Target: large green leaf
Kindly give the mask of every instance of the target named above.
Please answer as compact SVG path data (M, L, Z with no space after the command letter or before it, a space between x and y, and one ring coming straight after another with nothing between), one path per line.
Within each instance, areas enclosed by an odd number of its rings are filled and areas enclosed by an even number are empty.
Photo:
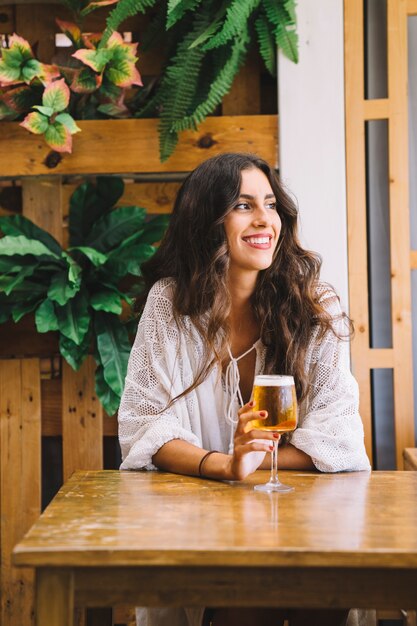
M51 251L57 256L61 256L62 252L62 248L59 244L49 233L35 225L33 222L21 215L15 215L13 216L6 216L0 217L0 228L5 235L19 236L20 235L24 236L29 239L37 240L41 242Z
M74 342L60 333L59 343L60 353L74 370L78 370L88 354L91 343L91 326L80 345L75 344Z
M45 333L50 331L54 331L58 330L58 322L55 311L54 305L52 301L47 299L40 304L36 310L35 315L35 320L37 331L40 333Z
M84 237L91 225L100 215L100 209L98 206L98 198L96 190L93 184L89 182L84 182L76 188L70 199L69 214L69 240L71 246L83 245Z
M16 286L8 297L5 296L6 302L13 305L17 303L27 303L39 300L42 296L46 296L47 285L28 279L26 279ZM0 296L2 295L0 291ZM0 302L2 301L0 297Z
M62 307L58 306L55 308L58 321L59 330L64 336L73 341L76 345L81 345L89 327L90 321L90 315L87 296L83 288L70 300Z
M144 208L132 206L121 207L114 210L104 216L97 221L86 238L85 244L102 252L106 252L119 245L123 240L131 235L142 226L145 220L146 212Z
M79 281L75 282L70 282L68 276L68 271L64 271L57 273L52 277L50 286L48 290L48 297L53 301L62 306L66 304L80 290L81 282Z
M11 312L13 321L16 323L20 321L25 315L35 310L39 304L39 300L37 300L27 303L22 303L14 305Z
M95 387L97 395L100 401L108 415L114 415L118 409L121 400L120 396L114 393L107 383L104 378L104 371L102 365L98 365L96 370L95 381L96 382Z
M101 289L90 297L90 304L93 309L97 311L103 311L119 315L122 311L121 299L118 292L110 289Z
M96 221L112 207L122 195L124 190L124 185L123 180L119 177L98 177L96 186L90 182L86 182L82 184L75 190L70 199L69 220L70 246L76 246L83 245L87 234Z
M63 255L69 267L68 272L68 280L72 283L77 284L81 281L82 273L82 268L78 264L67 252L63 252Z
M153 244L159 242L162 238L169 224L170 219L170 215L161 215L151 219L146 223L144 228L143 233L138 240L140 243Z
M31 276L35 270L35 266L27 266L21 268L16 274L4 275L0 275L0 291L3 291L7 296L19 285L24 281L26 277Z
M94 266L98 267L102 265L107 261L108 257L104 254L98 251L93 248L85 246L77 246L69 249L69 251L79 251L89 259Z
M23 256L28 255L33 255L37 256L42 255L54 258L59 258L59 256L46 247L42 242L29 239L23 235L19 236L12 236L8 235L0 239L0 255L8 256L17 255Z
M117 316L109 313L95 312L94 319L94 324L97 341L97 348L102 365L104 369L104 379L109 386L116 395L121 396L123 390L129 356L131 348L127 331Z
M120 278L128 274L131 274L135 276L141 276L141 271L140 267L143 262L152 257L155 251L154 247L148 244L137 244L117 249L117 254L109 254L109 260L106 266L106 270L117 277Z
M122 196L124 191L124 183L122 177L110 176L99 176L96 181L97 191L105 207L109 208L113 207Z

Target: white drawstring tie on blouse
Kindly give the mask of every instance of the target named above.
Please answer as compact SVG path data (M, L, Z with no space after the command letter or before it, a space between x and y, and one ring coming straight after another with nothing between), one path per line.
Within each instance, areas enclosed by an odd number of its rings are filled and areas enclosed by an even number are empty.
M227 348L230 360L225 372L225 396L228 402L225 413L226 420L231 426L231 436L229 449L232 449L234 434L234 430L238 420L234 413L235 402L238 398L241 408L244 404L239 384L240 384L240 375L238 367L238 361L243 358L255 348L256 342L245 352L236 358L232 355L229 345Z

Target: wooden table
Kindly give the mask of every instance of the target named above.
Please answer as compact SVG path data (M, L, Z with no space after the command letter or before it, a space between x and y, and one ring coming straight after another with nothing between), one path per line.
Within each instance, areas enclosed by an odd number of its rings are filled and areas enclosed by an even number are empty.
M35 567L37 571L37 613L39 626L72 626L72 606L112 606L119 603L146 606L251 606L398 608L413 609L416 604L417 576L417 472L364 472L336 475L280 471L281 480L295 486L295 491L285 494L265 494L252 491L254 483L267 481L267 472L259 472L242 483L226 483L154 472L85 471L75 473L14 551L14 565Z

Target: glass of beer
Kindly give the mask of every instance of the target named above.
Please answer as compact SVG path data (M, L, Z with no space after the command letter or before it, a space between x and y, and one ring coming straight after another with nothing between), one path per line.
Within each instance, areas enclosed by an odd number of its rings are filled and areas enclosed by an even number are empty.
M267 418L251 421L252 428L264 431L275 432L281 434L295 430L297 426L297 401L294 380L293 376L279 375L255 375L252 398L255 403L255 411L267 411ZM276 438L273 442L273 448L271 460L271 475L268 483L255 486L255 490L267 492L284 492L293 491L292 487L283 484L279 481L277 472L278 464L278 441Z

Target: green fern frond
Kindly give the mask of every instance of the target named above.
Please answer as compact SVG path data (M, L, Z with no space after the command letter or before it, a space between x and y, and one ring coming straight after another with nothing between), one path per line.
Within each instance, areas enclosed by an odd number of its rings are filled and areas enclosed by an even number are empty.
M255 23L255 28L258 36L259 50L267 69L271 75L276 75L276 54L277 56L276 44L270 23L266 17L265 14L261 13Z
M261 0L268 19L274 27L275 41L285 55L292 61L298 63L298 37L296 32L295 9L295 4L294 0Z
M195 10L202 0L168 0L167 17L166 29L168 30L182 18L187 11L191 11Z
M99 45L100 48L105 45L112 34L126 18L141 13L145 13L147 9L153 7L157 0L119 0L119 2L109 15L106 22L106 27Z
M199 104L191 114L178 121L173 124L173 129L177 131L194 128L204 120L221 102L225 95L229 92L236 75L245 58L249 41L248 29L246 28L234 42L230 55L221 70L217 72L214 80L211 84L209 91L204 101Z
M226 17L223 25L220 31L215 35L204 45L204 49L209 50L224 45L236 36L240 34L246 28L250 16L257 8L262 0L232 0L232 1L226 11Z
M177 132L172 128L175 121L182 118L187 112L193 100L197 87L202 61L205 54L201 48L188 49L191 43L207 26L210 21L210 8L205 5L199 13L194 15L192 25L187 31L185 36L179 45L171 64L166 68L159 91L162 105L159 128L160 136L160 156L162 163L169 157L176 145L178 139Z
M211 22L208 26L193 42L190 46L190 49L194 47L199 46L203 44L208 40L213 37L218 30L222 23L226 14L228 3L229 5L230 0L224 0L212 18Z
M285 8L293 23L296 24L296 13L295 9L296 5L296 1L294 0L284 0L284 4Z

